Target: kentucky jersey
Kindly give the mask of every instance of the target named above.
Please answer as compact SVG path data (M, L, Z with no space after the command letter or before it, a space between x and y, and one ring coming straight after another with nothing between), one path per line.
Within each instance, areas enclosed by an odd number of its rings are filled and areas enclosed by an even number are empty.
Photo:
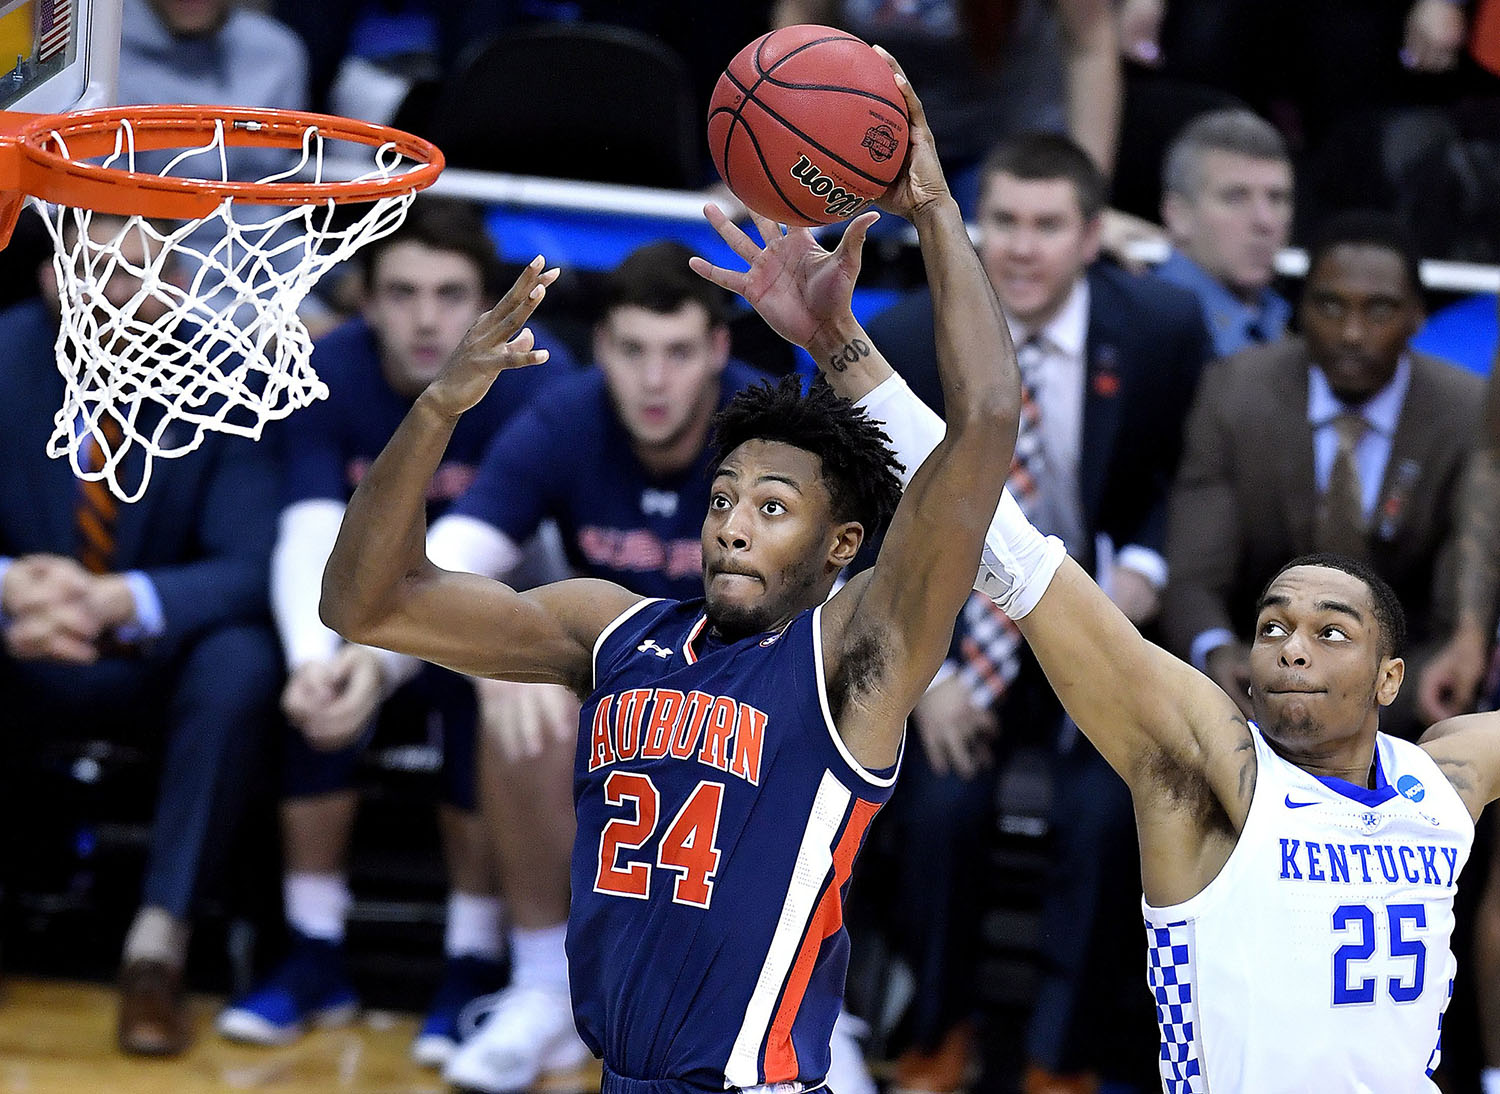
M646 600L613 621L594 646L595 690L583 706L574 780L578 830L572 861L572 898L567 947L575 1015L582 1038L615 1074L637 1080L681 1080L711 1090L774 1083L819 1084L829 1067L829 1040L843 993L849 951L841 907L853 863L871 820L890 794L896 771L868 772L851 757L834 727L823 682L819 608L801 613L784 630L722 644L708 635L702 601Z
M1258 769L1251 807L1238 843L1221 872L1201 893L1175 907L1146 907L1148 974L1161 1030L1160 1068L1167 1094L1195 1092L1436 1092L1429 1076L1438 1063L1441 1022L1452 988L1456 964L1449 947L1456 882L1469 854L1474 828L1466 807L1434 761L1418 746L1380 733L1376 736L1374 789L1309 774L1278 756L1252 725Z

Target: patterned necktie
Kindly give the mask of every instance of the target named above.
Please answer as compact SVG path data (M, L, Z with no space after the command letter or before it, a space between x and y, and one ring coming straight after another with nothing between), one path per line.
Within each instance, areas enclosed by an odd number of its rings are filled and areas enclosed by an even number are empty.
M1369 426L1360 414L1345 412L1336 416L1332 423L1337 435L1337 447L1326 487L1319 504L1316 537L1317 549L1362 559L1368 552L1368 540L1365 525L1362 486L1355 455L1358 443Z
M79 561L91 573L102 574L110 572L115 548L115 522L119 503L110 490L107 479L81 481L75 521L79 535ZM122 434L120 424L112 416L104 414L91 437L87 450L86 469L91 472L98 471L105 466L109 454L118 450Z
M1031 335L1017 348L1017 357L1021 383L1021 404L1017 439L1007 485L1025 515L1032 519L1038 502L1039 486L1045 468L1039 389L1046 354L1037 335Z

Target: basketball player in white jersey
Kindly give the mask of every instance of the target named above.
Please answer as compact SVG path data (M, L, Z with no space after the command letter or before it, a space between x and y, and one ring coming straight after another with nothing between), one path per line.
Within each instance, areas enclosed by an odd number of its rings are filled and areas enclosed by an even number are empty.
M1146 641L1055 539L1035 531L1006 492L990 529L977 585L1017 622L1069 713L1131 789L1141 848L1151 987L1161 1028L1161 1074L1166 1092L1433 1092L1442 1017L1456 968L1449 946L1455 884L1469 853L1475 817L1500 791L1500 714L1471 715L1436 724L1417 745L1379 733L1379 714L1401 688L1403 612L1386 584L1360 564L1331 555L1297 559L1270 582L1261 600L1251 660L1253 722L1209 678ZM878 354L845 306L859 255L823 252L807 232L756 221L768 245L762 248L710 206L708 218L751 269L734 272L694 259L697 272L744 296L778 330L807 326L840 333L844 349L819 361L834 386L884 423L903 464L917 467L943 433L943 425Z

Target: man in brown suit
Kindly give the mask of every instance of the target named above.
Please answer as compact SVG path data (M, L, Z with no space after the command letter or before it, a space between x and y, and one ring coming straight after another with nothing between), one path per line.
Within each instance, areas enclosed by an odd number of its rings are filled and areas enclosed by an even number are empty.
M1171 648L1213 677L1248 712L1248 646L1243 642L1255 617L1255 601L1266 582L1290 558L1320 549L1361 557L1393 586L1410 616L1411 644L1406 663L1414 677L1450 630L1454 606L1455 506L1465 465L1474 446L1483 394L1480 378L1408 345L1423 319L1417 256L1400 222L1380 214L1350 212L1327 223L1313 247L1299 311L1303 335L1243 351L1210 367L1200 387L1185 437L1185 453L1171 499L1167 550L1170 575L1162 621ZM1423 727L1412 688L1383 714L1382 729L1414 740Z

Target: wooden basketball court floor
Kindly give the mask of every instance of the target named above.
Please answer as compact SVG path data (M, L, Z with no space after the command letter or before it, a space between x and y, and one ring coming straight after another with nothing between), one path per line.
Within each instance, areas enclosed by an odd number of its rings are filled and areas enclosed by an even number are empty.
M355 1026L314 1032L289 1047L269 1048L233 1045L215 1036L211 1020L223 1001L203 995L192 998L196 1039L187 1054L167 1061L125 1057L114 1047L115 993L109 986L74 982L6 977L0 984L0 1094L234 1094L252 1092L271 1094L446 1094L448 1089L438 1074L413 1065L406 1054L418 1022L414 1016L369 1011ZM588 1075L536 1094L562 1094L588 1088ZM593 1074L592 1090L598 1091L598 1077Z

